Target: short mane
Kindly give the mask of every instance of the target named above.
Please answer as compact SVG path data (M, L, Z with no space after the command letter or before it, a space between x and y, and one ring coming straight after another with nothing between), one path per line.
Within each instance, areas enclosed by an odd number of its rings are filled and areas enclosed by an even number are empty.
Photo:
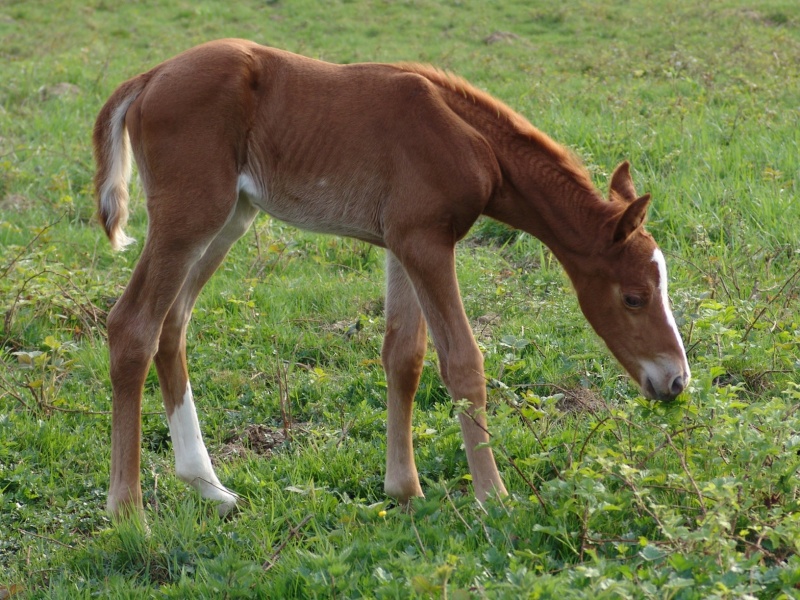
M548 154L567 171L574 176L575 180L590 190L595 191L590 174L579 158L568 149L554 140L531 124L528 120L501 101L474 86L466 80L450 72L428 65L409 62L395 63L396 68L423 76L436 85L467 99L490 114L496 115L499 120L504 121L512 127L517 134L526 138L533 144Z

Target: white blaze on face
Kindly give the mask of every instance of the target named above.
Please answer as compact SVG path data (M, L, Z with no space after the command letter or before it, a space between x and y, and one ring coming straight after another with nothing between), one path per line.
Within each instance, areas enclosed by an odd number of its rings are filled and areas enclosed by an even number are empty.
M204 444L189 382L183 398L183 403L175 409L168 419L169 428L175 454L176 472L179 478L197 489L202 497L220 502L219 510L222 515L235 505L237 497L222 485L214 472L208 452Z
M664 317L674 337L675 342L681 351L681 358L684 381L688 383L690 372L682 340L671 309L668 294L668 284L666 264L662 252L656 247L651 261L657 264L659 278L658 285ZM643 378L650 378L653 382L658 381L660 377L669 372L675 372L676 368L668 356L661 356L656 362L650 361L642 361L642 366L644 370Z
M657 265L659 274L659 289L666 320L670 327L675 337L678 344L681 348L685 356L685 352L680 334L677 327L673 314L670 307L670 303L668 295L668 282L666 265L664 257L660 249L656 248L653 255L652 260Z

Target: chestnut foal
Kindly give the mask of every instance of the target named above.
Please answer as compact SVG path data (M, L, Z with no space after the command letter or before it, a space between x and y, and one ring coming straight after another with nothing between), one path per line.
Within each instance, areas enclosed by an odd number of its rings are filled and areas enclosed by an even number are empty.
M455 270L454 247L482 213L534 235L547 245L569 273L584 315L648 398L672 400L686 388L690 374L682 342L669 307L665 258L643 226L650 197L637 195L625 162L612 175L608 200L594 188L583 166L569 153L505 105L454 76L418 64L330 64L233 38L197 46L120 85L101 110L94 127L95 181L99 217L115 250L133 241L125 235L132 148L147 199L149 226L144 249L127 287L108 318L113 409L111 475L107 509L113 514L141 510L140 465L140 413L144 381L151 362L155 361L174 447L177 475L227 511L238 497L219 482L204 446L187 373L185 334L195 300L234 242L246 232L259 210L304 229L357 238L387 249L386 332L381 356L388 382L386 493L402 501L422 494L412 450L412 405L423 364L429 327L439 359L441 375L453 399L467 399L469 410L459 417L476 498L506 492L487 441L483 361L461 301Z

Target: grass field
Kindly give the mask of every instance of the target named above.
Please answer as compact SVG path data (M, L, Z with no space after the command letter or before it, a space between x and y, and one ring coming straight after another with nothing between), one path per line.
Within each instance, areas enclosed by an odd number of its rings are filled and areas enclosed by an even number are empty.
M789 598L800 597L800 164L800 4L787 0L639 1L345 1L137 2L4 0L0 13L0 598L289 598ZM147 382L144 407L143 480L148 528L111 523L103 511L108 480L110 409L105 317L126 283L142 245L114 254L92 217L90 132L97 111L118 83L197 43L231 35L337 62L419 60L453 70L495 95L582 157L601 190L618 162L630 159L638 190L654 194L648 227L666 252L671 274L671 297L695 377L687 393L670 406L646 402L583 321L566 277L541 243L485 220L459 247L460 281L467 311L486 357L493 442L511 497L479 506L471 495L460 433L431 349L417 400L414 441L426 496L404 511L384 497L385 384L379 356L383 327L383 252L351 240L309 235L262 216L201 294L189 332L190 372L206 439L222 482L246 499L233 518L222 519L174 476L169 435L154 371ZM141 193L134 183L131 234L142 242L147 224Z

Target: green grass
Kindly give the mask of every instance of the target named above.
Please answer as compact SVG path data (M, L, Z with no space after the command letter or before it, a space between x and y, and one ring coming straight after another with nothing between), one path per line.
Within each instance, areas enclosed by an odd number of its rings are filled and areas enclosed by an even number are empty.
M800 166L800 7L789 1L553 2L305 1L70 3L10 0L0 5L0 516L0 596L45 598L121 597L342 597L787 598L800 596L800 521L798 479L800 440ZM174 476L169 436L154 372L146 382L142 473L149 531L110 523L103 511L108 481L110 402L104 321L107 311L124 287L141 246L115 255L92 218L90 133L95 114L117 84L190 46L226 35L243 37L336 62L422 60L452 69L503 100L583 158L601 189L619 160L631 160L638 190L654 194L649 226L669 258L673 302L695 378L683 400L665 407L644 401L585 324L561 267L537 241L482 220L458 251L464 302L487 359L493 441L511 497L479 507L471 496L459 430L431 353L417 399L414 427L418 465L427 496L406 512L390 503L382 493L385 445L385 379L378 360L383 328L383 252L353 241L309 235L263 217L239 244L201 296L189 331L190 370L206 439L222 481L247 499L231 519L221 519ZM134 186L131 233L142 241L146 225L141 192ZM294 423L289 441L282 439L281 395L287 395Z

